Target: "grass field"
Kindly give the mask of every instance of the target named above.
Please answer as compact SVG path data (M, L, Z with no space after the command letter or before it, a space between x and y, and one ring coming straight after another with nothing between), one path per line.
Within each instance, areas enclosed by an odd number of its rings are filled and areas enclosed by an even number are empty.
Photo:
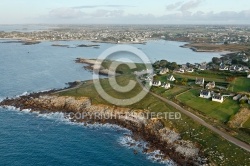
M180 74L176 73L173 75L177 78L186 78L195 80L197 78L204 78L205 81L209 81L222 82L226 82L225 78L226 80L226 77L225 76L213 75L209 74L193 73L189 74L191 73L185 74L187 73L183 74Z
M250 130L250 117L243 125L244 128L249 128Z
M198 110L203 113L222 122L227 122L230 118L230 117L238 112L240 108L238 103L229 98L224 101L223 103L219 103L211 101L211 99L204 99L199 97L199 91L197 90L191 90L182 94L177 97L178 100L194 109Z
M234 92L249 92L250 90L250 80L249 78L245 78L241 77L239 78L237 78L232 82L231 87L230 89Z
M210 51L208 50L215 51L230 51L234 52L239 51L245 51L249 49L249 45L237 44L233 44L223 45L225 44L220 45L216 44L200 43L191 43L193 44L188 44L189 47L193 47L197 49L198 50L206 50Z
M112 69L111 65L112 66L117 66L116 71L117 73L126 74L130 74L135 71L137 71L146 70L147 68L145 64L141 63L126 63L118 61L116 61L106 60L102 62L102 66L106 69ZM136 68L130 69L129 66L134 67ZM134 65L136 66L131 66Z
M189 89L188 87L182 86L175 86L170 89L166 89L162 88L154 87L151 89L153 92L158 94L166 98L171 98Z
M182 113L182 119L178 120L163 120L164 124L171 129L175 129L181 134L182 138L196 142L201 145L204 150L205 155L207 155L210 160L218 164L225 165L245 165L249 162L250 154L225 140L212 132L208 129L202 126L186 116ZM176 112L177 110L151 95L149 93L146 97L139 102L134 104L126 107L134 109L146 109L155 112ZM70 96L77 96L75 97L83 96L90 97L94 104L110 104L100 97L94 86L92 81L88 81L80 87L76 89L71 90L60 93L57 95ZM106 92L114 96L121 98L129 97L137 93L142 89L138 86L135 87L131 93L124 93L126 94L115 92L109 84L108 86L108 80L103 78L102 83L103 87L105 87ZM117 82L121 85L126 85L129 79L134 79L134 77L130 75L123 75L118 77L117 78ZM177 89L172 89L172 93L178 92L182 89L176 88ZM220 157L223 156L223 159Z

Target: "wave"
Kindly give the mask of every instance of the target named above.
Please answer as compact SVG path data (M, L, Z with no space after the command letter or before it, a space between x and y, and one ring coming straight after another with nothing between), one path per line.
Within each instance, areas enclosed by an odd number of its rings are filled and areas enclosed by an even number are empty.
M147 159L152 160L150 161L156 162L169 166L176 166L178 165L171 160L169 159L165 159L164 160L163 155L160 151L161 150L155 150L155 151L148 153L147 154Z
M164 159L163 157L165 156L159 151L161 150L156 150L152 152L146 153L144 151L144 149L148 149L148 143L147 143L144 141L137 141L132 138L131 135L124 135L118 139L119 144L126 147L130 149L132 149L141 153L144 153L147 155L147 159L153 162L155 162L163 164L169 166L174 166L176 165L173 161L169 159Z
M38 114L38 117L40 117L53 120L63 122L67 122L71 121L67 118L65 118L65 114L61 112L54 112L52 113L42 113Z
M26 96L30 94L30 92L29 94L26 90L26 92L21 93L23 94L17 95L13 98L18 98L22 96Z
M0 108L6 109L12 111L20 111L20 109L13 106L0 106Z
M17 95L16 95L13 97L8 97L11 99L15 99L23 96L27 96L33 93L39 93L48 92L52 90L53 89L46 89L48 90L44 90L33 92L35 91L31 92L28 92L26 91L21 94ZM5 99L0 98L0 102L4 100Z
M16 111L20 113L29 114L37 114L37 117L44 118L57 121L58 122L64 122L65 124L81 126L91 129L102 129L104 128L116 130L121 130L127 133L128 133L131 131L127 129L114 124L110 124L106 123L107 124L95 123L87 123L81 122L81 123L74 121L73 121L62 112L61 112L43 113L35 111L32 111L32 109L24 109L22 110L13 106L1 106L0 108L4 108L4 109L12 111Z
M120 127L119 125L111 124L105 123L107 124L95 123L92 124L86 123L85 122L84 126L91 129L102 129L104 128L116 130L120 130L130 133L130 130L129 130L125 128Z

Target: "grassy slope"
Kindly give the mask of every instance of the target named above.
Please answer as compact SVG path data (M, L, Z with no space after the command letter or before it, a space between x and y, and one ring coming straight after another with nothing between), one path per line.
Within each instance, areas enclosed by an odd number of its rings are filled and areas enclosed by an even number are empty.
M233 51L231 52L240 51L244 51L249 49L249 45L236 44L220 45L213 44L203 43L191 43L193 44L188 44L189 47L194 47L199 50L204 50L225 51Z
M250 117L243 125L244 128L249 128L250 130Z
M209 81L222 82L226 82L225 79L226 77L218 75L205 74L201 73L203 74L199 73L190 73L180 74L176 73L173 75L177 78L186 78L195 80L197 78L204 78L205 81Z
M250 90L250 80L249 78L245 78L241 77L240 78L236 78L233 82L231 88L232 91L235 92L249 92Z
M176 129L181 135L185 139L191 140L191 141L199 143L203 148L205 152L205 154L209 155L209 158L216 163L224 165L245 165L249 162L250 154L225 140L212 132L206 128L200 125L184 115L182 115L182 120L165 120L165 125L172 129ZM176 112L177 110L161 101L157 98L153 97L154 96L148 94L143 100L128 107L135 109L147 109L151 111L158 112ZM92 81L88 81L79 88L74 90L70 90L65 92L59 93L59 95L82 96L90 97L93 103L98 104L100 103L105 104L110 104L101 98L95 89L94 85L93 85ZM102 82L105 89L108 93L115 96L119 96L119 98L126 97L128 97L132 94L121 94L114 91L108 84L107 79L104 79ZM127 84L127 80L134 78L128 75L124 76L125 75L117 77L117 82L122 85ZM133 91L134 94L139 93L137 92L141 89L138 85Z
M230 118L233 115L237 113L240 107L239 106L237 102L232 100L232 99L227 98L223 103L220 103L211 101L211 99L204 99L199 97L199 91L197 90L191 90L178 96L177 99L183 103L201 112L222 122L227 122Z
M162 88L154 87L151 89L153 92L158 94L162 96L163 97L168 98L172 98L177 95L183 92L184 92L189 89L188 87L180 86L176 86L172 87L173 88L166 90L168 89Z

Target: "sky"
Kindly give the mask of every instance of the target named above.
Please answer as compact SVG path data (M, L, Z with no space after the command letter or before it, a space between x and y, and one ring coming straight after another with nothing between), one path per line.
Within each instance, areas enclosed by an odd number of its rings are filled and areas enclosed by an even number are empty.
M250 0L0 0L0 24L250 24Z

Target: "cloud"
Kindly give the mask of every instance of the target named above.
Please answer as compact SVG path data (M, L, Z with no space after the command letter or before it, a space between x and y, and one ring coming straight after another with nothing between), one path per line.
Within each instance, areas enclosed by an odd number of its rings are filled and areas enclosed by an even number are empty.
M124 15L124 11L119 9L120 10L111 10L99 9L95 10L92 12L83 12L83 11L79 9L69 8L56 8L58 9L54 9L49 12L49 17L55 18L58 19L71 19L88 18L96 18L101 17L99 18L112 17L121 17Z
M174 10L180 7L182 3L183 5L183 2L182 2L177 2L166 6L166 10Z
M202 0L198 1L191 1L184 3L176 3L172 6L176 11L171 13L159 16L149 13L141 14L131 14L125 13L123 9L101 9L97 8L90 11L88 10L73 8L59 8L51 10L48 15L43 17L45 21L43 22L53 22L54 21L58 23L62 22L67 23L76 23L83 22L87 24L103 24L107 23L112 24L250 24L250 10L245 10L237 12L235 11L228 11L216 12L216 13L212 11L208 12L199 11L193 12L189 10L196 7L197 7ZM170 9L170 6L166 7Z
M102 7L107 8L119 8L132 7L136 7L136 6L122 5L85 5L81 6L76 6L71 8L75 9L79 9L90 8L98 8Z
M81 17L81 16L85 14L82 11L70 8L56 8L58 9L54 9L49 12L49 16L57 18L69 19Z
M197 7L201 4L203 0L193 0L189 1L181 5L180 8L181 11L188 11L189 10Z
M88 14L88 16L93 17L119 17L123 16L124 12L123 10L109 10L99 9L93 12Z
M201 4L203 0L190 0L186 2L180 1L166 6L166 10L179 10L183 12L197 7Z
M171 22L178 24L250 24L250 19L249 21L250 14L250 10L244 10L239 12L231 11L224 11L216 13L212 12L206 12L198 11L193 13L188 11L185 11L177 13L165 15L158 18L159 19L166 21Z

